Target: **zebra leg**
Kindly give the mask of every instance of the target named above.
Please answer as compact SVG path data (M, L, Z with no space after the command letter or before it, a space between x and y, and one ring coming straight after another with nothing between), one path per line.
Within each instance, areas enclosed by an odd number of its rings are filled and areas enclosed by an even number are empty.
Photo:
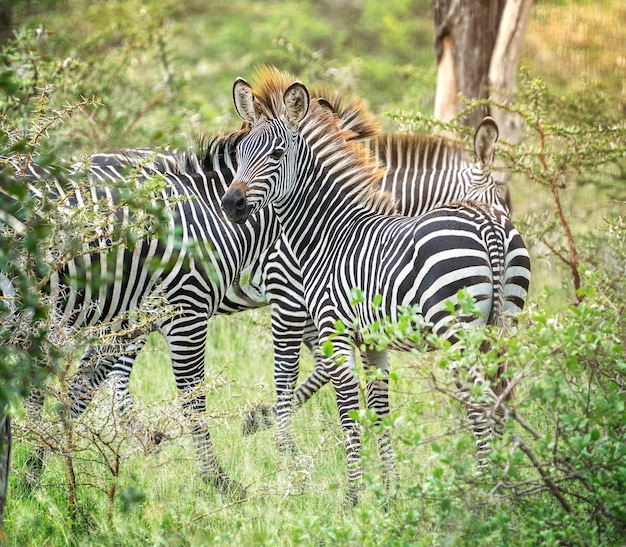
M501 436L502 417L504 413L503 404L491 389L487 388L489 392L484 394L489 400L477 400L471 394L471 385L480 386L486 385L485 378L471 366L467 381L459 385L461 396L465 406L467 418L474 434L476 445L476 464L479 472L484 472L489 468L492 449L492 444L495 438Z
M43 470L44 454L44 447L40 445L34 448L30 453L27 459L26 466L26 483L28 487L33 488L36 484ZM44 393L42 389L32 387L30 393L29 398L26 404L27 413L32 421L38 426L42 424L42 417L44 401Z
M132 368L140 348L133 344L125 349L125 353L118 358L108 376L108 381L112 384L114 399L114 408L117 413L128 421L127 425L131 431L143 430L143 425L136 423L132 415L134 410L134 404L129 389L130 376Z
M384 417L389 415L389 356L387 350L381 351L366 351L366 361L369 366L377 368L382 374L382 378L369 381L367 385L367 407L375 411L377 415L376 425L381 429L377 437L378 448L383 468L383 485L388 493L394 494L399 478L394 455L389 430L384 428L382 422Z
M199 465L199 471L204 482L216 487L221 494L239 499L245 498L246 494L245 489L238 483L229 478L219 463L204 416L206 412L206 401L204 393L199 393L205 377L205 358L207 314L190 312L167 319L160 327L160 331L164 335L168 345L175 379L178 390L187 396L183 404L183 411L189 423Z
M70 402L70 415L73 419L79 417L84 411L93 398L96 391L112 369L116 360L116 348L112 346L100 347L89 346L80 361L78 370L72 382L69 387L68 394Z
M157 446L166 438L165 434L161 432L148 430L135 413L134 403L129 389L130 375L135 361L138 354L146 343L147 335L141 335L125 348L125 353L118 358L110 372L107 379L110 383L113 391L115 412L122 418L126 428L132 433L140 434L146 437L147 441Z
M248 413L243 426L243 434L250 434L273 426L273 417L276 416L277 428L277 443L280 452L296 452L297 448L293 434L292 420L294 409L294 392L299 372L300 349L303 339L306 323L309 316L303 301L290 302L273 298L272 303L272 318L271 322L274 352L274 379L277 396L277 403L272 409L265 405L260 405Z
M309 321L306 327L303 341L305 345L313 355L315 360L314 365L314 369L310 376L301 384L297 388L295 392L295 410L297 410L303 405L320 389L330 381L330 377L319 357L318 346L318 333L312 321Z
M277 442L280 453L297 453L297 448L293 432L294 393L299 371L300 349L304 335L304 329L307 317L306 309L302 306L294 307L289 312L284 304L279 306L272 305L272 331L275 356L274 375L275 387L277 395L276 411L277 431Z
M344 438L347 465L348 481L348 487L345 502L345 506L355 506L359 497L359 492L362 487L362 469L360 457L361 445L361 435L359 426L356 420L350 416L352 410L359 411L359 385L357 376L354 370L354 352L348 341L338 338L331 339L334 349L333 358L324 358L323 362L329 374L336 393L337 406Z

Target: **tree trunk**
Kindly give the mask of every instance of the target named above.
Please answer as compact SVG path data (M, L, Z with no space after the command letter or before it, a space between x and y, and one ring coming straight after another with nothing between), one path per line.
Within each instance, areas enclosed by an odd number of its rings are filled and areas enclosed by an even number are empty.
M498 35L492 54L488 77L490 98L502 104L508 104L515 91L515 81L523 36L529 16L532 0L507 0L500 24ZM520 142L523 130L522 120L505 110L497 109L492 109L491 114L497 122L501 137L514 144Z
M509 102L514 93L518 62L523 36L533 0L434 0L435 48L437 63L437 84L434 117L442 121L448 121L458 115L463 107L458 94L468 99L491 99L502 104ZM461 117L460 122L475 129L485 115L491 115L498 125L501 138L515 144L521 140L523 129L522 121L504 110L480 106ZM501 182L509 182L510 173L494 172L494 177ZM507 188L505 197L509 203L509 193Z
M438 70L437 79L438 85L435 102L440 108L436 108L435 117L439 119L449 118L459 113L461 105L458 101L458 94L471 99L485 99L489 97L489 73L492 54L495 45L506 0L435 0L434 5L435 33L435 46ZM485 115L490 114L486 109L480 108L472 111L461 119L462 123L471 127L476 127ZM457 83L457 89L453 91L439 86L440 81L443 86L452 81ZM454 95L456 104L451 103Z
M10 40L13 36L13 8L15 0L0 0L0 46L1 46Z

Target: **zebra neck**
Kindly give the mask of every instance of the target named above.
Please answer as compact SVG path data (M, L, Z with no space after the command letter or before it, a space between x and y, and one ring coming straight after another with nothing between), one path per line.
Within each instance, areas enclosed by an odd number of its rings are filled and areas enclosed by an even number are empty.
M188 195L191 199L198 198L208 203L213 204L217 204L227 189L229 181L225 181L223 177L217 171L207 171L204 172L188 174L183 177L179 176L181 180L181 184L184 188L184 193ZM216 205L215 210L219 209Z
M275 209L285 237L302 266L306 267L306 263L315 262L322 252L326 254L335 247L339 246L357 230L361 224L377 214L366 206L359 192L338 184L331 171L320 168L309 172L308 177L301 177L297 184L296 188L284 202L275 204Z
M276 213L271 207L262 209L243 225L235 225L225 218L219 202L233 179L231 173L224 178L224 173L209 172L186 175L179 175L177 184L169 189L171 196L183 198L177 205L182 229L187 239L196 243L201 243L204 256L204 264L197 266L209 269L213 267L221 268L227 287L232 282L241 269L246 267L254 261L274 243L280 234L280 227ZM223 251L217 252L212 248L219 242Z

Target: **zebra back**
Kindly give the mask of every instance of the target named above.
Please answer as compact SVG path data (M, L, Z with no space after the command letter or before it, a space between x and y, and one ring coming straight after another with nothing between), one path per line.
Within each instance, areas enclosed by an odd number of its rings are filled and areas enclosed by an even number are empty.
M396 197L399 214L410 216L422 214L436 207L458 201L474 201L494 206L509 215L509 206L498 185L491 175L493 156L493 148L497 139L497 126L494 134L491 118L486 118L476 130L475 143L476 163L471 163L466 155L462 144L444 137L410 133L406 134L386 134L366 143L375 158L384 165L385 171L380 192L390 192Z

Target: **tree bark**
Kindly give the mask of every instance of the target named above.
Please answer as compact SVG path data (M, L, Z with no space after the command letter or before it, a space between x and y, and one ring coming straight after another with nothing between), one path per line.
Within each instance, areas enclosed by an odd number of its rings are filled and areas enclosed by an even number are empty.
M448 121L457 116L463 107L458 94L468 99L491 99L502 104L509 102L515 91L515 83L521 46L530 11L532 0L434 0L435 48L437 63L437 86L435 100L435 118L442 121ZM503 109L480 107L461 117L460 122L475 129L485 115L490 115L494 118L499 128L500 137L514 144L521 140L523 129L522 121ZM494 172L494 177L501 182L508 182L511 173ZM505 196L510 207L508 187Z
M519 58L523 36L529 17L532 0L507 0L501 20L497 39L493 49L489 70L489 97L495 101L503 104L507 104L515 92L515 84ZM499 127L501 137L514 144L520 142L523 130L523 125L520 119L505 110L493 109L491 113Z
M13 8L15 0L0 0L0 46L6 43L13 37Z
M492 54L495 45L506 0L435 0L434 5L435 33L435 48L438 68L437 81L443 83L457 81L456 97L460 94L471 99L485 99L489 97L489 73ZM449 116L454 108L449 98L453 91L438 86L435 103L441 105L434 117ZM471 127L476 127L485 115L490 114L486 109L480 108L472 111L460 121ZM456 114L458 114L461 106L457 99ZM451 64L448 55L453 59Z
M438 62L435 103L434 108L434 115L436 119L447 122L454 118L459 111L459 99L458 95L459 91L455 68L455 63L453 55L453 41L451 37L447 35L441 39L441 55Z

